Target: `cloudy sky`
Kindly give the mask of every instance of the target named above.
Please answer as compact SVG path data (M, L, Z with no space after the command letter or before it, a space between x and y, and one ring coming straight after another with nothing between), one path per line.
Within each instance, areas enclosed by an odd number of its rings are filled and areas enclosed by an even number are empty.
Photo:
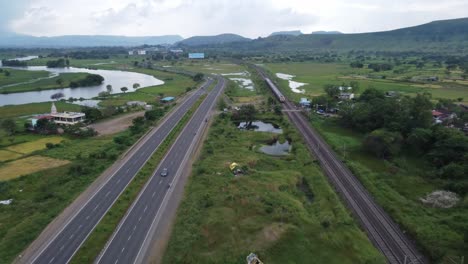
M38 36L48 36L80 34L127 35L132 36L176 34L186 37L197 35L211 35L223 33L235 33L250 37L266 36L273 31L288 30L300 30L305 33L321 30L337 30L348 33L380 31L421 24L436 20L464 17L468 17L468 0L462 0L310 0L71 0L0 0L0 32L13 32Z

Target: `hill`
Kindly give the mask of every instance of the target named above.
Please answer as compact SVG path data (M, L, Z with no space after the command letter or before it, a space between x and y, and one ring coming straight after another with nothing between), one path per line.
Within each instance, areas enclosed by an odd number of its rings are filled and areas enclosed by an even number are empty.
M348 34L305 34L297 36L289 35L277 35L264 38L259 38L248 42L236 43L229 43L221 45L206 47L207 50L212 49L216 49L223 52L229 52L242 54L279 53L315 52L332 51L348 51L352 50L357 51L363 50L368 51L401 52L436 52L446 54L468 54L468 17L459 19L436 21L413 27L404 28L390 31L368 33Z
M0 46L7 47L86 47L109 46L138 46L146 44L149 45L173 44L183 39L181 36L177 35L151 36L135 37L104 35L73 35L49 37L38 37L26 35L11 34L5 35L0 36Z
M287 35L298 36L304 34L299 30L296 30L292 31L284 31L274 32L269 35L270 36L283 35Z
M194 36L181 41L177 43L177 45L186 46L193 46L214 45L221 45L229 43L233 43L246 42L250 41L251 39L246 38L239 35L233 34L219 34L221 35L209 36Z

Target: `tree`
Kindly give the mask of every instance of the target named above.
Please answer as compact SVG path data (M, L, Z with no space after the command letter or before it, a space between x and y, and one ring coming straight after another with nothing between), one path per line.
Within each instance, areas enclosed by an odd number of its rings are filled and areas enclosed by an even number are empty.
M326 93L330 98L334 98L338 96L339 95L341 91L340 91L339 87L332 85L326 85L324 88L324 90Z
M203 79L204 75L203 73L198 73L194 75L193 78L194 81L197 82L201 81Z
M354 93L358 93L360 88L360 86L359 82L355 81L351 81L349 86L352 87L352 92Z
M56 80L56 83L60 86L62 86L63 82L63 79L60 78Z
M408 137L406 141L410 147L421 153L424 153L431 148L432 144L432 132L430 129L420 128L415 128Z
M128 88L127 87L124 87L120 88L121 91L125 93L127 90L128 92Z
M112 86L113 85L108 84L106 87L107 92L111 93L113 89Z
M248 105L243 105L240 107L239 114L239 118L243 120L247 123L247 126L250 126L254 120L255 116L257 112L254 105L250 104L246 104Z
M6 119L2 121L1 124L2 129L3 129L7 132L8 136L12 136L16 131L16 124L14 120L12 119Z
M10 71L5 70L4 73L5 76L8 77L11 75Z
M140 84L138 83L134 83L133 86L134 89L136 89L140 87Z
M144 116L145 116L146 119L152 121L157 120L163 116L164 114L164 110L157 108L157 109L146 111Z
M369 135L367 135L363 143L363 146L366 151L380 158L384 159L389 158L399 153L401 148L402 136L397 132L391 132L384 129L373 130Z
M62 98L66 96L61 92L57 92L59 93L52 94L50 98L54 100L58 100L57 101Z
M35 129L40 133L43 134L53 134L57 133L57 129L58 127L56 123L45 118L41 118L43 119L39 119L36 123Z
M99 109L92 107L82 107L81 112L85 113L86 119L92 122L93 122L97 120L103 118L102 113Z

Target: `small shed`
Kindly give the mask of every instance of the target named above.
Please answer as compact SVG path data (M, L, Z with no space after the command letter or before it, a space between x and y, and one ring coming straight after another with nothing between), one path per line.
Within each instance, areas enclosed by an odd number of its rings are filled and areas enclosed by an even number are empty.
M160 100L160 101L164 103L171 102L175 100L175 97L165 97Z
M311 101L306 98L301 98L299 104L303 107L310 107L311 105Z

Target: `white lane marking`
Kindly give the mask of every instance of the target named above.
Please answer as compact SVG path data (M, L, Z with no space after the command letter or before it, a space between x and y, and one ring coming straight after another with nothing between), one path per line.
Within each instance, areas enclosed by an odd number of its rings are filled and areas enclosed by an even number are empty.
M99 206L99 204L97 205L96 206L93 210L94 212Z
M128 173L130 169L129 167L126 171L126 173Z
M134 231L136 228L136 224L133 229Z
M90 216L89 214L86 218L87 221L90 217Z
M131 239L132 235L130 235L127 240L128 241Z
M64 245L62 245L59 250L62 251L64 249Z
M120 259L117 259L114 264L117 264L119 260Z
M50 263L52 263L55 258L54 256L49 262Z
M125 249L125 248L124 246L121 251L122 253Z
M140 215L138 222L140 222L142 218Z
M162 178L159 183L159 186L162 182Z
M118 179L117 184L122 180L120 179Z
M81 225L77 228L80 229L82 228L82 225Z
M111 192L112 191L108 191L105 196L107 197Z
M74 236L74 234L72 234L71 236L70 234L69 240L71 240Z
M157 192L153 192L152 197L154 197L156 193Z
M145 213L146 211L148 207L149 206L145 206L144 211Z

